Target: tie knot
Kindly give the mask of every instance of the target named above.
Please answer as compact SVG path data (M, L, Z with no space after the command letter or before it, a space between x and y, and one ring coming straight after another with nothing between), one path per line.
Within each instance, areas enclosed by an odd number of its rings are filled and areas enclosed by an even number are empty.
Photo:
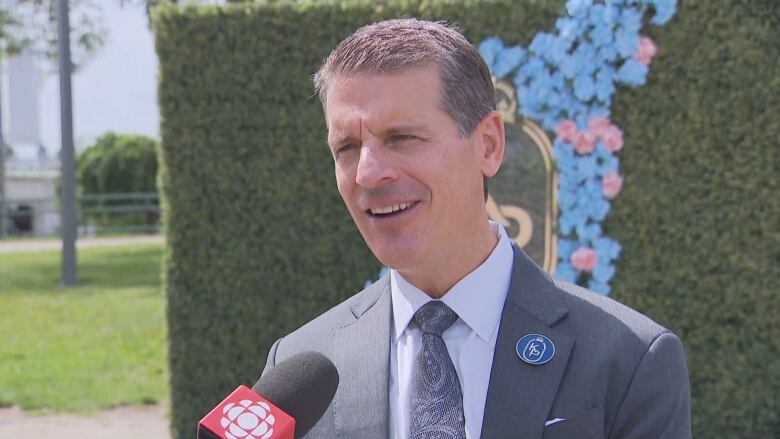
M421 307L414 315L413 320L425 335L427 333L436 335L440 337L447 328L448 328L458 319L458 315L444 303L440 301L430 301Z

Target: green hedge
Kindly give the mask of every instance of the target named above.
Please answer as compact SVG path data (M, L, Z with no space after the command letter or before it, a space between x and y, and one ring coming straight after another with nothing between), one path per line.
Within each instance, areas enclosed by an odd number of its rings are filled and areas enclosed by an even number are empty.
M336 43L364 23L386 17L415 16L447 19L461 24L470 40L475 43L492 34L526 46L537 31L550 27L563 8L560 0L436 1L408 0L373 6L364 2L346 2L336 5L306 3L195 8L166 6L155 11L156 46L159 55L162 146L161 182L168 243L166 262L173 431L176 437L192 437L196 420L239 383L252 383L260 373L271 342L357 290L379 267L355 228L336 191L323 118L309 78ZM626 131L626 146L621 154L626 183L607 225L624 246L612 296L643 311L679 333L687 347L694 394L694 436L712 438L763 438L780 436L780 341L777 282L780 254L777 140L779 136L778 13L774 2L719 2L683 2L676 17L664 27L646 29L661 47L645 87L618 91L612 118Z
M660 49L651 66L648 84L635 90L618 90L613 108L614 121L625 130L626 147L620 153L624 187L605 226L623 245L612 297L648 314L679 333L685 345L692 379L694 438L780 438L780 206L780 35L780 5L776 0L714 1L684 1L674 19L662 28L645 27Z

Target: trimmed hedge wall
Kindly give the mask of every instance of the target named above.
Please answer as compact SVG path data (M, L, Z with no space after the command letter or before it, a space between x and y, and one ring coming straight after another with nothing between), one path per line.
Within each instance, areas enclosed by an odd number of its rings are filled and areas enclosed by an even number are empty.
M780 4L776 0L714 1L683 1L677 15L664 27L644 29L658 44L659 54L653 61L647 84L635 90L621 89L615 96L613 119L625 132L626 145L621 154L621 171L626 180L605 227L623 244L612 297L649 315L677 332L684 342L691 376L694 438L780 438L780 219L780 35Z
M162 158L160 178L168 244L165 262L172 400L172 429L176 437L193 437L196 420L239 383L254 383L263 367L267 350L275 339L355 292L380 267L359 235L337 193L322 114L309 79L327 53L360 25L386 17L417 16L457 21L474 44L491 35L526 45L537 32L550 27L563 8L559 0L436 1L407 0L376 5L361 2L255 5L198 8L164 6L155 11L154 20L160 67ZM773 0L746 2L720 0L709 2L684 2L675 18L663 28L644 28L660 45L646 86L618 91L612 119L625 130L626 146L621 154L625 185L606 226L624 247L612 296L642 311L679 333L686 345L693 386L694 436L712 438L780 438L780 309L777 282L780 243L777 144L780 134L778 9Z

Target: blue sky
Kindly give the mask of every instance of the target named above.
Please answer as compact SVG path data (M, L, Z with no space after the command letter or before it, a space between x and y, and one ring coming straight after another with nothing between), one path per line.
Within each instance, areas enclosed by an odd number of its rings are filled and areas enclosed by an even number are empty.
M104 19L109 32L104 46L73 77L74 138L77 149L81 150L90 144L96 137L109 130L124 133L141 133L157 137L159 130L159 117L156 99L157 63L152 34L147 25L147 19L143 7L139 5L127 5L123 8L119 6L119 0L102 0ZM57 75L49 73L44 77L40 97L40 120L41 140L52 155L60 149L59 81Z

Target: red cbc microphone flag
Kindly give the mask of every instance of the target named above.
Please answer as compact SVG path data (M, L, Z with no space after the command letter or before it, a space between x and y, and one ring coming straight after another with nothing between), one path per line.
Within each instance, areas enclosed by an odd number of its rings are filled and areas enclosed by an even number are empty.
M198 427L207 429L219 437L227 439L294 439L295 419L246 386L241 385L210 412L200 420Z

